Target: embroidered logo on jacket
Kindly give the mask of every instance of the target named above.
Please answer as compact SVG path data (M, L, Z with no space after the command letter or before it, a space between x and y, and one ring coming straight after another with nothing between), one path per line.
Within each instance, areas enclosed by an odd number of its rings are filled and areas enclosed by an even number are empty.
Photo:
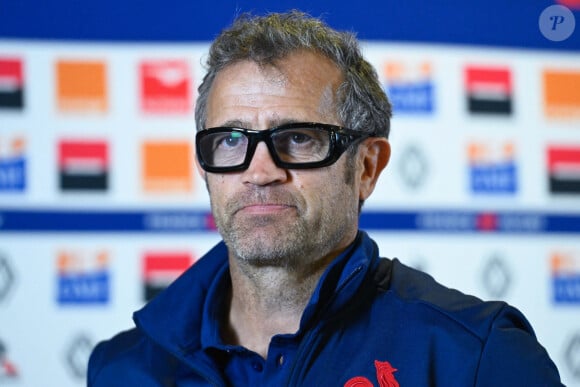
M398 370L393 367L390 363L386 361L382 362L375 359L375 365L378 382L378 387L399 387L399 384L395 378L393 373ZM343 387L374 387L374 384L370 380L366 378L361 376L357 376L352 378L345 383Z

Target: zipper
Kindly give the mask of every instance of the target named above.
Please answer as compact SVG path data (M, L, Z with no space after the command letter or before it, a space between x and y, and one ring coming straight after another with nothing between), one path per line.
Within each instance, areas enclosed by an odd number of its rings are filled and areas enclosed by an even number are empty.
M317 326L305 335L297 351L296 360L293 365L287 380L286 386L298 386L296 378L298 377L296 370L299 364L303 366L303 360L307 350L312 350L317 345L320 338L319 332L323 330L326 324L327 324L334 319L330 319L325 321L319 321L321 316L324 316L325 314L332 305L340 293L363 269L363 265L358 265L337 289L317 314L317 315L311 325L315 325Z

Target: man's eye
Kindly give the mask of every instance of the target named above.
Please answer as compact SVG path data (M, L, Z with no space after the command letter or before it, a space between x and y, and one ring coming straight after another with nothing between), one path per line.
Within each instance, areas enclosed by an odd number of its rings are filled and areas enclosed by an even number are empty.
M238 146L243 143L243 135L239 133L232 133L228 135L223 137L218 143L218 147L234 147Z
M230 136L231 137L227 137L224 141L226 145L230 146L234 146L238 144L239 142L239 138Z
M300 144L307 142L312 139L311 138L311 137L303 133L293 133L290 137L290 138L293 143Z

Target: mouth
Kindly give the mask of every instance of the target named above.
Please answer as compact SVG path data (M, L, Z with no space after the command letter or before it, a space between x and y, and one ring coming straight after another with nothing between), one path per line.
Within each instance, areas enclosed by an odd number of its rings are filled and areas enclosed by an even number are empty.
M239 211L241 213L253 215L269 215L278 214L295 208L294 206L282 204L280 204L256 203L258 204L252 204L243 206Z

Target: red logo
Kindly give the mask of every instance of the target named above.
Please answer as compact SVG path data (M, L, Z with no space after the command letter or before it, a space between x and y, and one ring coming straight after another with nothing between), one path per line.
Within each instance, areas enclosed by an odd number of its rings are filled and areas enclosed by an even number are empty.
M393 367L390 363L386 361L382 362L375 359L375 365L378 382L379 387L399 387L399 384L395 378L393 373L398 370ZM371 381L366 378L361 376L357 376L352 378L345 383L343 387L374 387L374 385Z
M574 145L559 146L557 145L550 145L547 149L547 155L548 173L550 192L554 194L580 194L580 146Z
M194 257L188 252L147 252L144 257L143 264L143 272L145 296L146 301L153 299L159 293L168 286L180 275L192 265L195 261Z
M141 103L143 112L154 113L186 113L190 111L192 106L190 91L191 78L188 63L183 60L159 60L155 61L146 61L140 64L142 96Z
M504 114L509 115L512 111L512 90L513 88L510 69L503 67L494 67L468 66L465 70L465 82L469 112L473 113L494 114Z
M81 190L104 191L108 188L109 163L108 142L101 140L62 140L59 144L59 162L60 186L63 191L73 190Z
M6 58L0 57L0 108L18 109L22 109L24 102L24 84L23 65L21 60L16 58Z

